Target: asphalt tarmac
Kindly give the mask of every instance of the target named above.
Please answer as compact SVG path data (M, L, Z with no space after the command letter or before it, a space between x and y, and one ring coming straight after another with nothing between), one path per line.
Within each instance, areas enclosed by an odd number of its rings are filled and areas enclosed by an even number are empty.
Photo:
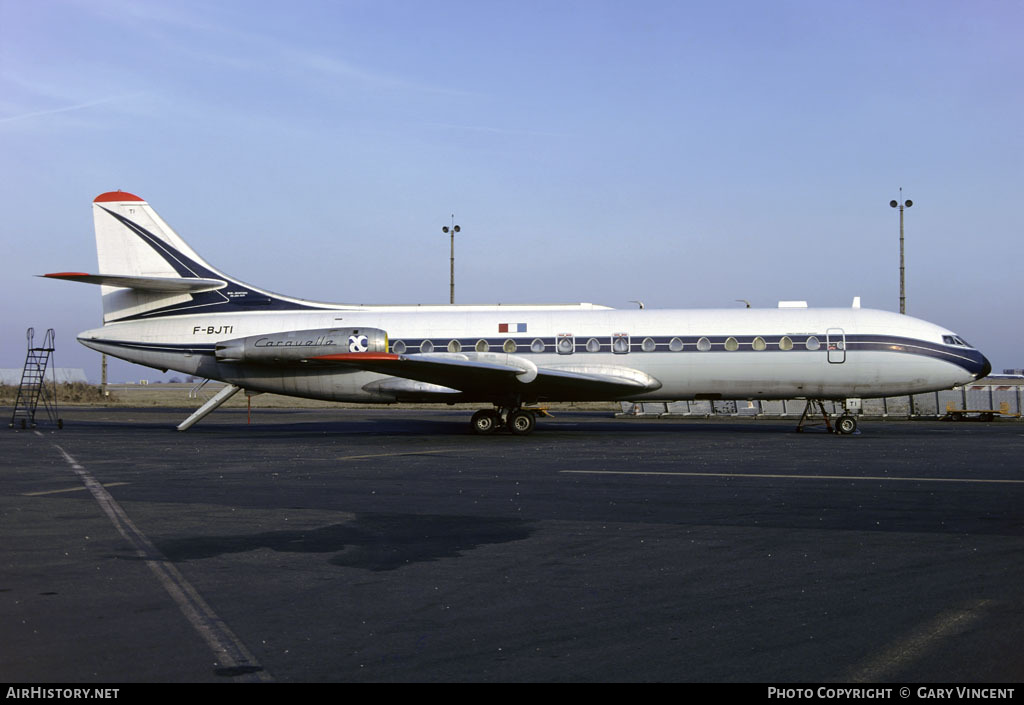
M244 410L221 409L184 434L173 429L189 412L163 409L64 409L65 428L1 431L0 680L26 683L438 681L931 682L1019 682L1024 676L1024 423L863 422L855 436L792 432L793 421L616 420L607 412L575 412L540 421L533 436L472 436L467 411L372 410L259 411L248 426Z

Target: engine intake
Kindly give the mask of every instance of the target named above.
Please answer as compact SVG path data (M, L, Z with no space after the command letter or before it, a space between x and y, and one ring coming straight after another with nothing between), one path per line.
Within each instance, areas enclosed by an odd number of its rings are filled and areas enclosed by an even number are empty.
M389 344L385 330L370 328L331 328L281 332L252 336L224 341L215 345L215 357L219 362L276 364L300 362L316 356L357 352L386 352Z

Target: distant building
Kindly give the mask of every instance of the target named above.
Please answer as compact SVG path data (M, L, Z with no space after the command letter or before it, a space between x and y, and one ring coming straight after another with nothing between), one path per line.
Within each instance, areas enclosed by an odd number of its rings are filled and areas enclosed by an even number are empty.
M52 371L58 383L83 383L88 384L88 380L83 369L79 368L53 368ZM0 384L11 386L18 386L21 382L23 369L0 368ZM51 380L51 370L47 370L46 377L47 381Z

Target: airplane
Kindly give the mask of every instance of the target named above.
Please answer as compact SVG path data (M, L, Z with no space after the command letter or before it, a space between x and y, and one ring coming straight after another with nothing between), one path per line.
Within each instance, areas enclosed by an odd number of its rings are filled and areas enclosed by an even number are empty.
M815 402L832 431L822 400L843 401L843 412L835 418L837 434L856 432L855 400L948 389L987 376L992 367L983 354L948 329L909 316L860 307L859 296L849 308L809 308L805 302L780 302L778 308L659 310L647 308L620 310L588 303L544 305L353 305L315 302L276 294L241 282L208 264L141 198L125 191L101 193L92 203L100 273L60 272L40 276L100 285L104 326L81 333L77 340L91 349L145 366L224 382L226 386L177 427L185 431L240 390L334 401L374 403L479 403L485 407L471 416L472 431L484 435L502 428L518 436L534 432L538 410L534 405L548 402L807 399L805 418Z

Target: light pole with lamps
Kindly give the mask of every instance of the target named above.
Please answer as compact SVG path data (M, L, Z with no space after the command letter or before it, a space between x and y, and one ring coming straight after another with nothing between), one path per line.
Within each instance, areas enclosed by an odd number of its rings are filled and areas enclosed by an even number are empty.
M454 235L461 230L460 226L454 224L454 216L452 213L452 223L451 227L445 225L442 229L442 233L450 233L451 243L450 270L450 304L454 304Z
M900 201L894 200L890 201L890 206L899 209L900 237L900 262L899 266L900 274L900 313L905 315L905 272L904 249L904 209L912 206L913 202L909 199L903 202L902 195L902 188L900 188Z

